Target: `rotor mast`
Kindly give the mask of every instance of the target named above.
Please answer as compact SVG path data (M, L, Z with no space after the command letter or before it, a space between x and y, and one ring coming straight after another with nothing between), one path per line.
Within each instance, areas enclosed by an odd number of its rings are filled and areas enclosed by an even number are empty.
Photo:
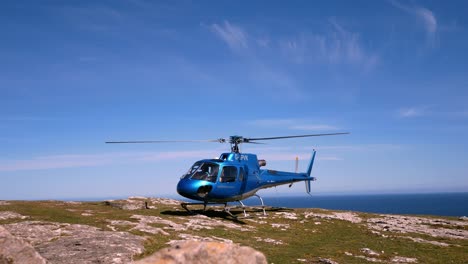
M231 152L234 153L239 153L240 151L239 144L240 144L244 142L244 138L240 136L230 136L229 142L231 145Z

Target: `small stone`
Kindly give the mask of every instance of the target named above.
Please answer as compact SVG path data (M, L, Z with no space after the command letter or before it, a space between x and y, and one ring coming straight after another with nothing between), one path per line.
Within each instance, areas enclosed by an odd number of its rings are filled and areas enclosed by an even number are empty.
M337 264L339 263L332 260L324 258L317 258L319 259L319 263L330 264Z
M391 262L396 263L416 263L419 261L415 258L404 257L398 256L396 256L391 259Z
M380 254L368 248L361 248L360 251L365 254L371 256L380 256Z

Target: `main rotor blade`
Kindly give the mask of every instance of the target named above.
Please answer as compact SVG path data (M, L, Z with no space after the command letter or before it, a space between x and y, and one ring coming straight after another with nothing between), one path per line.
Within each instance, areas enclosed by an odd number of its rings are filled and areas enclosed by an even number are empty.
M212 142L225 143L225 139L219 138L221 139L205 140L165 140L145 141L108 141L104 143L110 144L114 144L141 143L169 143L188 142Z
M306 137L323 136L327 136L338 135L351 134L348 132L342 132L340 133L332 133L314 134L303 135L287 136L272 137L260 138L247 138L248 141L259 140L270 140L277 139L296 138Z

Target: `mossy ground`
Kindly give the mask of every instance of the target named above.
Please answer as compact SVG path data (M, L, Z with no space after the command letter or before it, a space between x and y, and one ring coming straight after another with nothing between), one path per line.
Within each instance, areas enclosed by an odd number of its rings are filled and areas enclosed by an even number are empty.
M355 255L365 255L360 252L360 248L369 248L381 254L375 258L389 263L392 257L399 256L417 258L419 263L468 263L468 241L460 239L436 238L420 234L398 234L390 232L381 232L389 237L383 237L371 232L363 222L358 224L340 220L332 220L305 218L304 211L313 211L319 213L326 213L330 212L317 209L281 209L267 210L268 216L261 219L261 215L251 211L252 219L235 219L221 211L209 210L204 214L211 218L234 223L244 227L252 226L251 231L241 231L236 229L217 227L210 229L194 230L188 229L183 233L204 237L214 236L231 240L236 243L254 248L264 253L267 257L269 263L314 263L319 257L331 259L340 263L368 263ZM156 209L126 211L106 205L102 202L71 203L56 201L9 201L7 205L0 205L0 211L11 211L30 217L26 220L39 221L45 221L89 225L110 231L109 220L124 220L137 223L137 219L129 218L135 214L157 216L181 224L193 216L176 205L169 205L157 204ZM169 236L148 234L140 231L129 231L132 227L123 225L117 227L117 231L128 231L134 234L146 237L145 252L141 257L148 255L162 248L167 247L167 241L180 239L176 231L168 230ZM451 246L445 247L411 241L403 236L409 236L447 243ZM286 219L276 213L281 212L295 212L299 219ZM277 245L262 241L257 241L256 237L272 239L283 243ZM23 221L19 219L0 220L0 225ZM290 225L285 230L271 225L274 224ZM361 213L359 214L364 220L374 215ZM235 214L242 215L241 211L234 211ZM349 257L345 252L352 253ZM158 228L163 225L153 225Z

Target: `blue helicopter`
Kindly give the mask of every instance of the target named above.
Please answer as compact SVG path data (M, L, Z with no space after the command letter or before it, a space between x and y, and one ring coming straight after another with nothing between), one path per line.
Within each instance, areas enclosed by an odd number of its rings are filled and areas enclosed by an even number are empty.
M308 137L350 134L346 132L343 133L335 133L302 135L258 138L245 138L241 136L231 136L227 139L222 138L210 140L137 141L111 141L105 143L152 143L175 142L208 142L231 143L231 153L222 153L217 159L205 159L196 161L188 171L181 178L177 185L177 192L182 196L194 200L201 201L196 203L181 203L182 207L189 212L193 212L187 207L191 205L202 205L205 212L207 205L215 205L224 204L224 211L235 217L230 211L233 207L228 207L228 202L239 202L246 217L246 207L242 200L255 196L259 198L261 202L261 209L266 216L264 200L257 194L259 190L276 186L287 184L291 185L296 182L304 181L306 186L306 192L310 194L311 188L311 181L315 181L316 177L311 177L311 173L315 158L316 152L314 149L306 172L299 173L295 172L288 172L265 169L260 168L266 165L266 161L261 159L259 160L255 154L241 153L238 145L245 143L261 144L256 141L280 139Z

